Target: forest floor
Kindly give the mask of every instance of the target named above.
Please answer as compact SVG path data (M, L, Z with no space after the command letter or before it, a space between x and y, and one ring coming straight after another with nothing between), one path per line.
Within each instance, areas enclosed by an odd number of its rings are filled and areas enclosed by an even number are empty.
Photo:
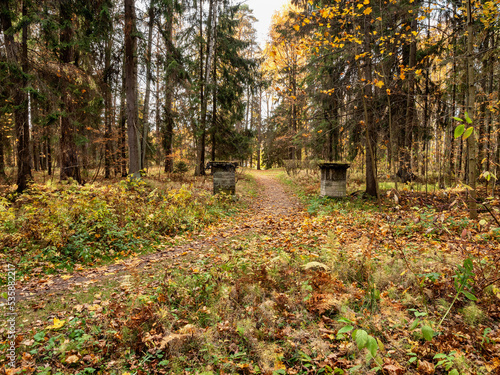
M50 273L47 259L42 257L40 277L29 277L28 272L17 285L17 370L5 369L6 373L69 374L320 374L500 374L500 230L486 211L477 222L468 220L461 195L453 190L428 195L403 191L396 198L389 193L384 199L383 207L354 195L342 200L317 198L317 175L299 175L291 178L278 171L250 171L252 177L242 186L241 203L224 202L222 209L235 210L231 216L222 216L215 210L215 221L205 212L196 216L206 218L193 231L177 235L175 241L161 241L150 251L98 265L84 264ZM7 328L1 327L0 361L5 361ZM173 195L175 199L194 199L181 189ZM133 194L151 196L153 190L139 191L133 188ZM493 215L498 213L492 200Z
M175 257L201 253L232 239L241 236L247 232L265 228L271 218L282 221L298 212L300 204L296 197L286 192L283 186L276 178L276 173L253 171L253 175L261 191L258 197L250 202L248 209L241 211L237 219L230 218L207 228L193 238L185 239L181 246L169 245L160 248L156 252L124 259L119 259L117 262L90 269L85 269L61 276L53 275L45 275L42 279L38 278L27 281L17 291L17 300L38 299L44 294L57 295L64 295L66 290L83 285L100 285L111 279L115 279L129 274L132 269L136 272L140 270L146 270L156 263L171 262ZM246 219L244 223L240 223L242 219Z

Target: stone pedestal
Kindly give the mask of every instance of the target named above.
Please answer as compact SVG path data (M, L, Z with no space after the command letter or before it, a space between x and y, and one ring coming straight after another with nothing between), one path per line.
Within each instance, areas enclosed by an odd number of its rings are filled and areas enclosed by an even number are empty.
M346 196L346 172L349 167L349 164L341 163L323 163L319 165L321 172L321 186L320 195L323 196L339 198Z
M213 177L213 194L223 193L231 195L235 195L235 171L238 164L237 162L209 162L207 167L211 168L212 173Z

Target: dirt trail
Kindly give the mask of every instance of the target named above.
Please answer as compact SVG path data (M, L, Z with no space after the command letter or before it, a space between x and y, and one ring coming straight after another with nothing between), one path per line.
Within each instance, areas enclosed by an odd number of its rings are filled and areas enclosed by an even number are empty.
M21 286L18 290L17 300L29 300L38 298L44 295L60 294L73 287L85 285L98 285L109 279L117 279L122 276L129 274L130 270L142 270L148 265L169 260L175 257L192 252L202 252L218 244L251 231L261 232L265 231L270 219L274 221L292 215L300 210L300 205L297 199L291 193L287 192L283 186L276 178L276 172L268 171L250 171L261 188L258 196L250 203L250 209L240 215L236 223L222 223L210 231L214 234L201 234L191 241L182 245L167 248L154 253L121 260L117 263L89 270L85 270L61 277L48 277L42 280L34 280Z
M264 189L261 196L259 197L260 199L256 201L253 207L257 212L257 214L264 215L287 215L299 209L300 207L298 200L288 192L285 189L282 184L277 181L275 173L264 171L253 171L252 174Z

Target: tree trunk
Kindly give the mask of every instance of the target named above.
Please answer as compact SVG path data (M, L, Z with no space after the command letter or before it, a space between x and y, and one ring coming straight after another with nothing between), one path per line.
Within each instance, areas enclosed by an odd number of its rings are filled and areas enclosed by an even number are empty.
M62 98L60 140L61 161L60 172L60 179L63 180L70 178L82 183L77 153L77 146L75 142L76 128L72 118L74 110L73 99L70 93L68 78L62 80L62 88L61 92ZM74 53L74 49L72 45L74 36L72 22L73 14L69 12L69 8L62 3L60 5L60 12L61 24L65 24L65 27L62 29L60 37L62 47L60 52L61 56L61 60L63 64L72 64L75 58Z
M210 82L211 73L211 67L213 56L216 28L217 0L210 0L207 27L207 41L206 62L204 67L203 64L203 59L200 59L200 76L202 88L200 94L200 103L201 107L200 114L200 139L198 140L197 161L195 175L205 175L205 159L206 137L206 116L208 101L208 86ZM202 17L200 17L200 36L202 33L201 23ZM200 16L202 15L202 9L200 9ZM200 1L200 8L202 5L202 1ZM201 42L201 50L203 46Z
M126 146L126 124L127 120L126 103L126 99L125 90L126 86L125 63L125 59L124 62L122 72L122 82L120 100L119 128L119 151L120 155L119 159L119 163L121 167L121 176L126 178L127 174L127 169Z
M124 0L125 10L125 66L126 88L127 118L127 127L129 154L129 174L132 174L135 179L140 177L140 148L138 132L137 88L137 48L135 2L134 0Z
M376 162L376 157L374 144L376 144L375 139L375 133L373 129L373 116L371 107L372 93L372 86L366 83L372 81L371 57L367 53L363 60L364 60L363 74L365 80L362 94L365 127L366 149L366 189L365 193L380 200L378 188ZM371 41L370 18L372 17L364 16L364 51L369 52L371 47Z
M259 114L258 119L257 140L257 161L256 159L257 166L257 170L261 170L261 147L262 119L262 86L259 86Z
M7 60L12 64L20 68L18 72L14 72L11 78L16 88L13 95L15 131L16 135L17 163L18 168L17 173L17 191L22 192L26 189L30 180L32 180L30 161L29 138L28 95L24 88L26 88L28 83L26 74L28 74L27 37L28 28L25 22L22 28L22 36L20 49L13 34L8 33L12 27L11 13L8 0L0 0L0 26L3 32ZM26 2L23 0L22 13L25 18L27 14Z
M214 62L213 67L212 77L213 83L212 117L211 135L212 141L211 160L215 162L216 152L216 140L218 128L217 127L217 120L218 122L217 115L217 72L216 65ZM216 47L216 42L215 45Z
M112 112L111 75L111 55L112 41L110 35L106 45L105 54L105 59L104 82L104 103L105 119L104 117L105 125L104 133L105 151L105 178L109 179L111 175L112 149L111 140L112 126Z
M475 86L474 75L474 65L473 46L474 40L473 30L472 7L471 0L467 0L467 64L468 90L467 111L474 125ZM471 219L477 219L478 215L477 211L476 196L476 154L477 150L476 131L473 131L471 135L467 138L468 154L468 182L471 189L469 192L469 214Z
M449 180L448 183L450 187L456 178L455 157L455 146L454 131L453 126L451 126L447 131L448 136L450 140L450 155L448 167L448 176ZM452 95L451 118L455 116L456 106L456 60L455 62L456 54L456 39L455 41L453 57L453 82Z
M200 7L199 8L200 15L199 18L199 35L200 39L199 52L200 55L199 60L199 77L200 103L200 107L199 130L198 128L199 134L195 135L198 137L197 142L197 156L195 170L195 176L201 175L205 174L204 158L205 146L205 132L203 114L203 110L205 98L204 77L204 65L203 60L204 60L203 31L203 0L200 0L199 3Z
M151 69L152 47L152 38L154 19L154 9L152 1L150 4L149 11L148 38L147 44L146 59L146 89L144 102L143 121L142 148L141 168L144 169L146 166L146 162L147 140L149 132L149 106L151 90Z
M165 154L165 162L164 171L168 173L172 173L174 168L173 149L173 140L174 118L173 100L174 80L174 74L168 67L174 55L173 32L173 10L169 9L167 16L166 22L167 52L167 67L165 87L165 125L163 129L163 146Z
M160 69L160 54L158 48L156 54L157 55L156 64L156 75L157 79L156 81L155 110L155 135L159 140L161 136L160 130L161 126L161 113L160 96L161 98L160 91L160 73L159 75ZM157 152L157 161L158 167L161 163L161 149L162 148L158 147ZM158 40L158 45L160 43Z
M492 144L491 139L493 117L492 116L492 111L488 109L487 118L487 160L486 171L491 172L490 167L491 169ZM490 101L492 100L493 89L494 79L494 61L495 57L491 54L489 61L489 78L488 93L487 100ZM494 48L495 44L495 37L496 36L492 35L491 40L491 48Z
M3 178L6 176L5 171L5 160L4 153L5 155L4 146L5 138L3 129L3 125L1 128L0 126L0 177Z

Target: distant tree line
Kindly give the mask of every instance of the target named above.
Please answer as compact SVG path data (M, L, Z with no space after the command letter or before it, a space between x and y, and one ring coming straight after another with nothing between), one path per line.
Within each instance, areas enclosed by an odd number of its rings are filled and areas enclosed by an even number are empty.
M60 180L71 179L83 184L89 169L103 170L104 177L137 175L150 164L161 164L166 172L172 172L175 159L196 160L196 174L204 174L206 159L247 159L253 150L254 129L250 127L246 113L259 82L258 62L259 54L251 10L227 0L200 0L196 1L168 0L100 0L94 1L74 0L24 1L0 0L0 121L0 178L16 184L19 192L25 190L36 171L44 170L50 176L58 170Z

